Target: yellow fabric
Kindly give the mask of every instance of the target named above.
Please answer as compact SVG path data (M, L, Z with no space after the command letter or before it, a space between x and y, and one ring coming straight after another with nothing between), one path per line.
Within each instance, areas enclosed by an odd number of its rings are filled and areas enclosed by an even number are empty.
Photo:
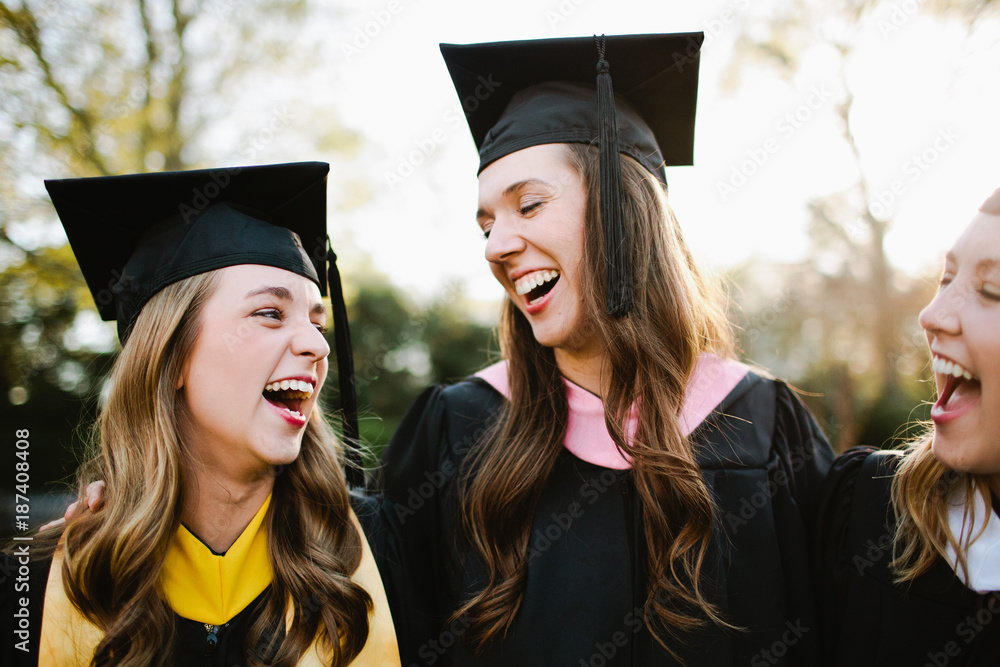
M84 667L91 664L93 653L103 636L103 632L96 626L88 621L67 598L61 577L63 561L61 546L54 555L50 568L45 593L38 662L39 666Z
M168 549L159 578L164 600L180 617L214 625L223 625L241 611L266 589L274 575L268 558L267 533L264 521L271 498L270 494L243 532L223 556L216 555L183 525L179 527Z
M374 609L369 618L369 633L367 642L357 657L350 663L350 667L399 667L400 663L395 632L389 609L388 603L377 566L363 531L352 510L349 517L361 536L362 558L358 568L351 578L366 590L372 598ZM331 664L329 651L321 651L318 641L314 643L298 663L300 667L318 667ZM292 620L291 610L285 622L290 625Z
M61 576L63 558L61 547L53 557L45 596L40 644L39 666L87 667L103 635L102 631L90 622L74 607L65 594ZM373 555L355 514L351 510L350 519L361 536L362 560L352 579L367 590L375 606L369 618L369 636L360 654L350 663L351 667L399 667L400 663L395 633L386 596ZM192 585L180 584L180 574L176 569L165 578L161 572L161 580L166 590L168 580L170 591L166 601L176 600L201 613L216 603L221 608L233 606L257 586L240 583L225 596L221 593L200 595L190 589L197 577L210 577L212 571L199 563L192 574ZM216 556L185 528L184 533L213 558L224 559L242 553L241 560L247 567L259 569L260 543L266 559L266 526L262 523L270 497L231 549L222 557ZM317 667L330 664L329 652L321 649L319 642L314 642L298 663L301 667ZM186 542L179 549L171 565L173 569L186 562L194 547ZM218 580L223 582L225 574L229 574L233 563L226 563L224 567L216 564ZM257 581L257 572L248 572L247 580ZM232 551L246 537L241 553ZM171 603L172 608L186 618L198 619L182 613ZM272 572L268 562L267 568L269 584ZM292 612L289 608L288 624L292 623ZM242 607L225 619L227 620L240 611ZM247 601L253 600L262 588ZM200 604L209 604L204 610ZM168 556L174 549L172 543Z

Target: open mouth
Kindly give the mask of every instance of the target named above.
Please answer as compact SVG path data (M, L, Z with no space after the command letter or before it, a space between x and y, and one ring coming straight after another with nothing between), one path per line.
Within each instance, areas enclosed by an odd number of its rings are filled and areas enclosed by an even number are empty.
M932 412L941 415L960 412L976 403L981 395L981 383L971 372L954 362L935 356L932 362L932 368L935 373L945 375L945 382Z
M298 380L283 380L267 384L262 394L265 400L279 408L285 410L298 419L305 419L301 411L304 402L310 397L314 390L313 386L310 382Z
M552 270L542 270L533 272L517 280L515 284L515 290L518 295L525 296L526 300L529 305L538 301L548 294L554 288L560 277L560 272Z

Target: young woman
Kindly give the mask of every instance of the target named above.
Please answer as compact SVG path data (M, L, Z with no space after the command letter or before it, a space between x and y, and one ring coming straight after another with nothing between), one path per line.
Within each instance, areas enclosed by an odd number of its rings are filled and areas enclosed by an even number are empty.
M122 345L99 419L95 457L80 472L81 485L96 478L106 482L104 507L21 545L26 587L6 581L3 601L5 625L15 619L1 650L5 665L399 665L395 638L377 568L351 506L340 458L342 453L316 402L328 371L327 316L320 294L326 292L325 163L300 164L47 182L48 187L102 315L118 321Z
M787 387L732 361L732 339L716 287L697 270L667 203L663 165L687 163L691 156L700 34L550 40L442 47L480 153L478 224L486 237L486 260L507 294L499 330L504 361L455 386L430 388L411 409L385 454L381 483L387 529L378 534L377 551L402 581L387 582L405 664L440 665L814 665L820 661L816 606L807 554L807 516L832 454L815 422Z
M855 449L838 459L832 468L818 528L817 562L824 596L824 617L832 666L878 665L989 666L1000 664L1000 462L1000 193L999 189L986 201L947 254L939 291L919 317L926 334L939 398L931 410L933 429L898 453Z

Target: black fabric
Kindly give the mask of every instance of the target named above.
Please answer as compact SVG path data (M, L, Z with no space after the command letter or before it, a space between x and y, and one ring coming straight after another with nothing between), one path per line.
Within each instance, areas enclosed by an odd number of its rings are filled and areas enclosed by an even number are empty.
M480 155L480 172L493 161L529 146L552 143L594 143L599 137L599 123L596 91L598 54L593 37L583 37L440 46ZM690 33L606 36L606 58L614 86L618 120L618 149L639 161L662 182L666 183L663 165L690 165L693 158L693 141L699 65L703 33Z
M477 658L464 646L465 620L445 622L460 600L481 583L482 569L474 557L463 560L456 524L454 478L462 459L483 437L504 399L483 381L477 379L427 390L406 415L383 459L382 528L369 534L384 578L400 642L403 665L567 665L676 665L658 646L641 621L646 592L645 553L638 497L629 473L596 467L564 451L544 488L535 513L525 600L508 636ZM814 510L819 483L833 456L815 421L785 385L750 374L735 388L715 413L692 434L706 481L720 509L704 583L709 596L745 632L729 632L713 627L697 634L687 647L677 647L688 665L814 665L820 663L818 621L807 551L807 518Z
M329 164L315 162L55 180L46 180L45 184L103 320L117 320L123 344L137 315L150 297L169 284L200 273L237 264L264 264L296 272L315 282L326 296L326 182Z
M44 600L51 559L31 560L28 581L24 582L25 576L17 574L20 564L5 553L0 560L0 615L0 629L5 640L0 645L0 665L7 667L36 667L38 663L39 640L42 624ZM269 587L224 626L214 629L215 644L209 641L209 629L202 623L175 615L176 638L174 644L175 663L187 667L239 667L248 664L244 643L251 627L264 607L264 600L270 589ZM19 597L26 597L29 601L28 611L30 620L27 652L17 648L20 638L13 639L18 620L13 616L19 609ZM25 584L30 585L30 591L14 587ZM283 638L284 626L274 630Z
M892 559L892 538L896 526L890 488L900 457L899 452L876 452L868 448L852 449L837 459L825 484L816 531L815 551L819 593L823 602L822 613L828 665L835 667L882 667L889 665L924 667L995 667L1000 664L1000 593L981 595L965 587L947 563L939 558L928 572L908 584L895 584L889 565Z

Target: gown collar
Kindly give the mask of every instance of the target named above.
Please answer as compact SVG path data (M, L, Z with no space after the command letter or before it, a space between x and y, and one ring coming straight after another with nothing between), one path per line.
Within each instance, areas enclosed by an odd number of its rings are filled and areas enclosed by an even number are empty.
M949 527L961 546L973 538L966 550L966 559L968 566L968 573L964 575L958 563L957 554L950 543L946 548L949 565L968 588L980 593L1000 591L1000 519L978 492L975 497L972 517L966 516L966 490L960 487L950 499L948 519Z
M159 578L163 599L181 617L213 625L223 625L241 611L263 592L271 582L273 574L268 556L266 524L265 520L271 499L270 494L234 544L222 555L216 554L184 526L180 525L168 549Z
M630 467L632 461L617 448L607 430L604 418L604 407L601 398L564 378L569 408L569 417L564 445L569 451L582 460L603 467L622 470ZM683 408L679 418L680 427L685 437L692 433L739 383L749 370L746 365L708 353L702 353L688 382ZM475 374L509 399L510 395L506 361L502 361ZM637 426L635 405L626 428L630 439L634 436Z

